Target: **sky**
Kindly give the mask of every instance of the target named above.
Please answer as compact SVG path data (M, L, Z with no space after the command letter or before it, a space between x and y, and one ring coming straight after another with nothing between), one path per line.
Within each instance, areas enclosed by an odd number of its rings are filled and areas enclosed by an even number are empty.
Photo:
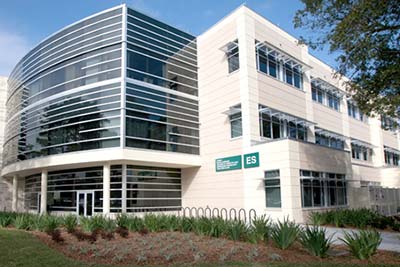
M301 36L307 37L309 33L301 29L293 29L293 19L295 12L303 7L302 3L298 0L251 0L247 1L241 0L4 0L0 8L0 76L8 76L12 69L17 63L19 59L42 40L60 29L76 21L100 11L123 3L144 13L194 35L198 35L202 33L232 11L244 3L250 8L280 27L287 32L297 38ZM335 67L335 56L328 53L327 49L315 51L309 50L312 54L331 66Z

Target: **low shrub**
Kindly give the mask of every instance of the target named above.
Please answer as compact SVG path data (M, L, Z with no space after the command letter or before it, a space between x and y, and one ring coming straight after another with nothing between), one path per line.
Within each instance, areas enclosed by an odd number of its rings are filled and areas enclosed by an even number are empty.
M121 228L128 229L129 224L130 220L131 219L127 216L129 215L123 214L119 214L116 219L116 223L117 227Z
M237 241L245 239L248 235L249 232L247 227L246 224L241 221L235 221L228 221L227 224L227 234L228 238L232 240Z
M334 225L337 227L343 227L348 226L363 229L370 227L380 229L393 228L396 224L396 219L393 217L386 217L377 213L372 210L364 208L358 209L344 209L334 210L323 212L314 212L310 214L309 219L310 222L315 225L325 225L327 224Z
M66 229L68 233L72 233L74 232L76 228L78 223L77 218L75 215L68 215L63 218L63 224Z
M80 225L83 231L87 233L90 233L97 232L100 230L102 230L105 223L106 218L105 218L102 216L95 216L91 217L81 217L80 220Z
M130 217L129 219L127 228L132 232L138 232L145 228L144 223L142 218L138 217Z
M373 255L375 254L382 240L380 233L375 230L362 230L358 233L354 232L348 233L344 233L344 238L340 238L346 245L352 254L352 255L361 260L369 259Z
M115 221L110 219L104 219L101 232L101 235L103 239L110 240L114 238L114 233L117 227Z
M0 227L4 227L3 228L7 227L12 224L16 216L16 213L10 212L0 212Z
M49 234L50 234L56 230L60 225L61 224L59 218L54 216L44 215L46 216L43 216L44 231Z
M309 220L311 224L319 226L322 225L326 224L326 214L328 213L315 212L311 212L309 216Z
M18 214L14 219L12 224L15 228L23 230L30 230L34 229L34 223L31 215L27 214Z
M143 219L143 221L145 228L151 232L158 232L162 230L162 217L154 214L146 214Z
M250 234L254 243L256 243L260 241L267 241L269 238L271 228L270 219L265 216L267 215L262 215L261 217L257 217L252 220L251 223Z
M194 223L194 219L190 217L182 217L181 219L180 217L179 223L178 230L182 232L191 232L193 229Z
M300 241L304 248L306 248L312 255L317 256L322 258L327 256L327 253L332 243L332 236L330 237L326 237L326 230L323 229L317 226L309 227L308 225L304 230L300 231Z
M284 250L290 247L296 240L298 236L299 232L299 227L296 223L292 222L287 218L286 218L282 221L284 222L279 221L272 227L271 234L271 238L276 246L281 249Z

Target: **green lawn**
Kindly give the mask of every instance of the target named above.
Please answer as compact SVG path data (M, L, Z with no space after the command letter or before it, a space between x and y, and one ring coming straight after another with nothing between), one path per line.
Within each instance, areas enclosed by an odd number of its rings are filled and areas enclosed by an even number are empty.
M15 230L10 230L0 229L0 266L3 267L26 267L59 267L63 266L80 267L98 266L100 265L87 264L69 259L62 254L48 247L32 235L26 232ZM261 266L293 266L293 264L282 263L270 264L233 263L225 265L227 266L254 266L252 267ZM325 264L296 264L296 267L317 266L337 267L345 265ZM198 265L204 267L213 266L222 266L219 264L217 265L202 264Z

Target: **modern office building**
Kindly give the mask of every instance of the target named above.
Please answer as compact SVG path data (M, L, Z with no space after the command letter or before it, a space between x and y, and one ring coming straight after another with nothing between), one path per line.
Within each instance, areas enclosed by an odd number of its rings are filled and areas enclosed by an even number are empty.
M334 78L332 69L308 53L307 47L285 32L245 6L240 7L198 37L186 33L122 5L76 22L45 39L18 63L8 80L7 123L4 143L2 176L13 184L13 210L59 213L70 212L88 216L96 213L109 214L125 212L178 210L181 206L255 209L259 213L265 213L274 218L288 216L300 222L306 220L308 212L315 210L384 204L384 213L396 213L400 207L400 137L392 118L368 118L359 111L356 104L345 92L342 80ZM371 196L372 191L386 198Z

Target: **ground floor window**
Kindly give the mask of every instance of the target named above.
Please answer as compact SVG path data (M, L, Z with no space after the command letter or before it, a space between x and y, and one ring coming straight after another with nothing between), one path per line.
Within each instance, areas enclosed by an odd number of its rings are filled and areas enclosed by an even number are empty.
M345 175L343 174L329 173L312 171L308 170L300 170L301 193L302 197L302 207L321 207L340 206L347 205L347 196Z
M266 207L270 207L279 208L281 207L281 198L280 177L280 171L278 170L273 170L269 171L266 171L264 180L266 197Z
M151 167L135 166L128 165L126 169L126 200L127 212L168 210L181 208L181 174L180 169ZM53 211L76 212L84 206L85 214L100 213L103 211L103 166L98 167L69 170L53 172L49 172L48 176L47 197L47 211ZM111 165L110 182L110 211L114 213L122 212L123 200L123 170L122 165ZM41 174L37 174L25 178L25 205L26 209L39 211L40 207L40 200Z

